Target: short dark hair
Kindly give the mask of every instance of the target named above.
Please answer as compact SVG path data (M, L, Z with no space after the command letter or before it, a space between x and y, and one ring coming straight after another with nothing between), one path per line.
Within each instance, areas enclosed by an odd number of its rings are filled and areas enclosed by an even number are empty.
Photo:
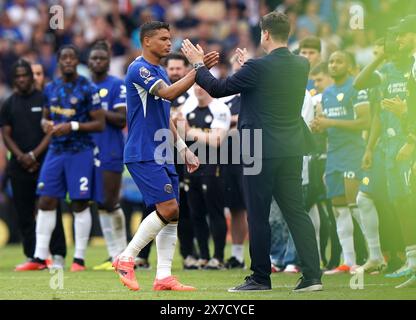
M75 54L77 59L79 59L80 55L79 51L77 47L71 44L65 44L60 47L57 53L57 59L59 60L63 50L68 49L69 49L73 50Z
M266 30L271 34L272 38L276 40L280 40L286 42L288 39L290 31L290 23L287 15L276 11L274 11L267 14L261 18L260 23L260 27L262 31Z
M347 62L352 68L356 68L357 64L354 54L348 51L344 50L337 50L331 54L331 56L336 53L338 53L342 54L346 58Z
M299 48L300 50L304 48L313 49L317 50L320 54L322 49L321 46L321 42L320 38L311 36L313 37L307 37L300 41Z
M172 52L174 53L170 53L167 57L166 55L165 61L165 65L166 67L170 59L171 60L181 60L183 61L185 66L187 67L189 64L189 62L186 57L182 54L178 52Z
M102 50L107 52L110 53L110 46L107 41L103 40L97 40L92 46L90 50L90 54L92 50Z
M318 73L329 74L328 69L328 64L326 62L322 62L318 64L312 69L310 74L313 76L320 74Z
M170 31L170 27L168 23L157 21L152 21L150 22L144 23L140 28L140 41L143 42L144 37L148 36L152 36L155 32L156 31L162 29L166 29L169 31Z
M34 77L33 72L31 66L29 62L23 59L18 59L12 66L11 70L11 74L13 81L15 80L18 68L24 68L32 80Z

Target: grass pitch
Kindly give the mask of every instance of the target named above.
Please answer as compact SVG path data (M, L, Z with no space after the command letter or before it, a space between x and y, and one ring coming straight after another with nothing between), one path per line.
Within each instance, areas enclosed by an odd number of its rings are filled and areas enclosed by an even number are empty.
M184 283L198 287L197 292L152 292L152 284L155 274L156 260L155 247L152 251L150 259L152 269L148 271L136 271L141 290L136 292L131 292L121 285L116 274L110 271L95 271L89 270L78 273L72 273L68 271L72 259L67 257L66 268L63 275L63 289L52 289L49 284L58 278L48 271L17 272L13 271L15 265L22 262L23 258L21 246L8 246L0 249L0 300L18 299L33 300L166 300L213 300L292 300L296 299L341 300L395 299L400 300L416 300L416 288L394 289L395 285L401 283L405 279L387 279L382 275L364 275L363 288L354 290L350 288L351 275L336 275L323 277L324 291L316 293L292 293L291 291L300 275L284 274L272 274L273 291L263 293L228 293L227 289L241 283L246 275L250 275L250 270L232 270L210 271L198 270L186 271L182 270L182 261L178 252L176 253L172 272ZM86 263L89 268L103 261L107 256L105 246L88 247ZM68 257L72 257L73 249L69 248ZM226 256L229 257L230 249L227 245Z

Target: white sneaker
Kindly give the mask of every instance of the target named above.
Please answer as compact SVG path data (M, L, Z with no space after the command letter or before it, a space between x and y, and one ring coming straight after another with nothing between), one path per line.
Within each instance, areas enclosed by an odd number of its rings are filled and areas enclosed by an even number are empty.
M187 270L194 270L199 268L198 264L198 260L193 257L194 256L188 255L190 256L187 256L183 263L184 269Z
M360 266L355 270L351 270L351 274L359 273L363 273L378 274L384 270L387 266L387 264L384 260L368 260L364 265Z
M215 258L211 258L205 266L204 269L207 270L221 270L225 268L223 263L217 259Z
M198 259L197 264L199 269L202 269L207 265L208 261L209 260L203 259Z

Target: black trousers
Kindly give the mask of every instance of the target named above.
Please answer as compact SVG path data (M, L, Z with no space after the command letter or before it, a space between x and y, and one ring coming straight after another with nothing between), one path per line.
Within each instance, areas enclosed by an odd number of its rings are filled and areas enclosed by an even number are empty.
M22 171L17 171L9 172L13 194L13 202L16 209L19 228L22 236L22 243L25 256L29 258L33 258L36 245L36 223L35 219L36 215L36 204L37 198L36 194L37 182L37 175L31 174L26 172ZM62 213L58 205L57 216L57 223L50 242L50 250L52 255L57 255L66 256L66 247L64 231L62 221Z
M303 275L306 279L321 278L319 257L313 224L304 207L301 176L303 157L298 157L287 157L267 159L262 159L262 171L257 175L243 175L243 186L248 215L249 237L249 248L251 260L251 268L255 281L267 285L271 285L270 275L271 271L270 252L270 231L269 218L272 195L280 208L293 238Z
M196 256L196 252L194 244L194 228L191 217L188 202L188 196L185 190L185 183L180 182L180 201L179 206L180 212L178 226L178 237L180 245L180 251L181 255L185 260L188 255Z
M211 233L214 245L214 253L213 257L223 262L227 228L224 212L224 183L221 177L211 176L190 176L189 181L188 202L192 221L199 248L200 258L205 259L210 259L209 247L208 242ZM207 222L207 216L209 220L209 226Z

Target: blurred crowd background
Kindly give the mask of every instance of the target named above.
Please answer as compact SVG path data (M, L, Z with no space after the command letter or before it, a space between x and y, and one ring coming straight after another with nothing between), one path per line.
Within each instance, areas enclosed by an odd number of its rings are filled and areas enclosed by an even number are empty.
M236 47L247 48L251 56L259 56L263 54L259 45L260 37L259 20L262 15L274 10L285 12L290 18L292 28L289 45L291 50L296 51L301 40L312 35L319 36L322 44L322 58L325 62L329 55L337 49L345 49L353 53L359 66L366 66L373 58L373 47L375 40L383 36L388 28L396 24L399 18L416 11L416 1L398 0L364 0L360 1L338 0L146 0L63 0L59 1L17 0L0 0L0 105L12 93L10 71L13 64L18 58L22 57L31 62L38 62L43 65L48 81L57 75L57 49L64 44L73 43L80 49L81 57L79 73L88 76L86 61L90 45L98 39L106 39L111 44L112 56L110 73L123 79L127 67L131 61L142 53L139 39L140 25L150 20L158 20L170 23L173 39L173 51L179 50L182 40L188 37L194 43L198 43L207 51L216 50L221 53L220 64L212 71L219 77L225 77L231 72L230 59ZM3 209L6 205L7 191L4 180L7 152L0 139L0 177L3 185L0 202ZM59 5L63 8L64 20L64 29L54 29L50 28L50 8L55 5ZM350 8L355 4L359 4L364 10L364 29L352 29Z

